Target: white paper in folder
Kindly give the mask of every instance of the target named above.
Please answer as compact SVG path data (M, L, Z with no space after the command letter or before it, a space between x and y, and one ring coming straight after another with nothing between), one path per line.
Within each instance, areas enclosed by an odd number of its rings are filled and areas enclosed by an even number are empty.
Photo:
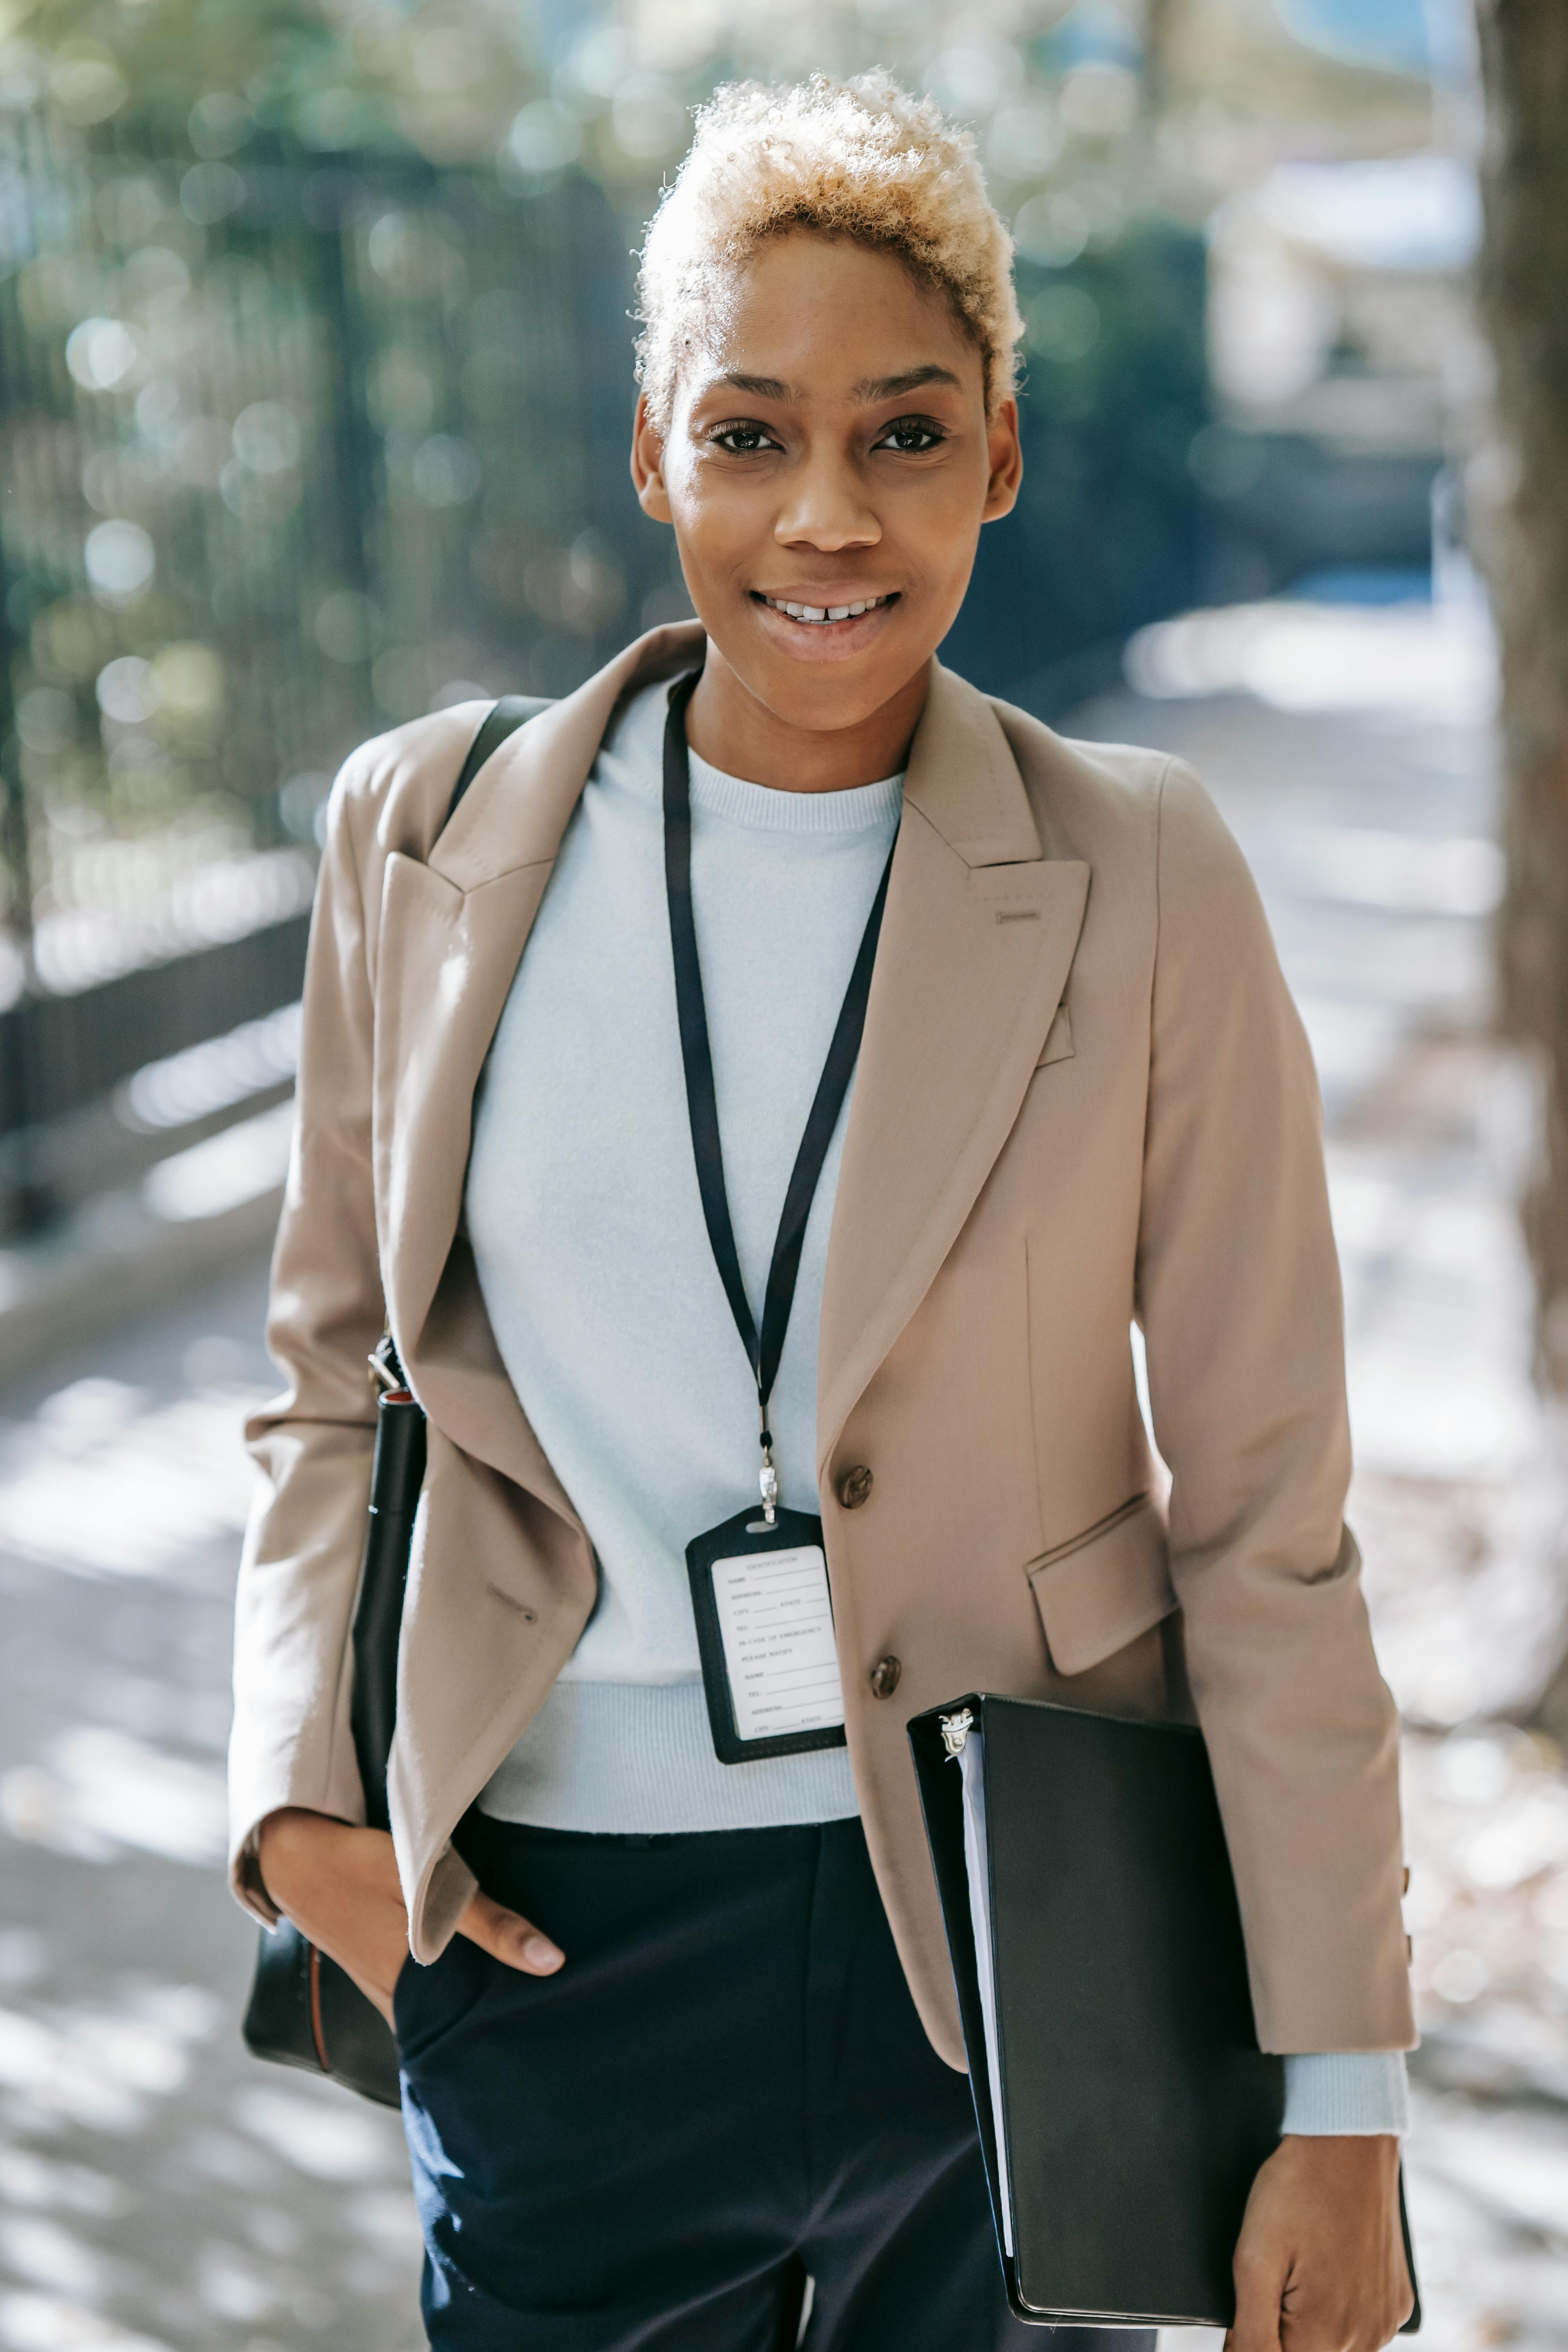
M983 1737L977 1727L969 1732L959 1756L963 1782L965 1863L997 2158L1001 2231L1004 2252L1010 2256L1014 2253L1009 2165L1005 2129L991 1923L988 1848L985 1829Z

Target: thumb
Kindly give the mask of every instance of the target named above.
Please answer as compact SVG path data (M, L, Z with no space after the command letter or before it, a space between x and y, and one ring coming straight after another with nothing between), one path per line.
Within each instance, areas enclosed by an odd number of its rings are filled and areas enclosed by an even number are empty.
M1238 2248L1234 2266L1237 2307L1234 2321L1226 2335L1223 2352L1280 2352L1280 2326L1282 2298L1287 2278L1277 2262L1249 2254L1246 2248Z
M552 1975L563 1964L564 1953L545 1935L520 1914L507 1909L482 1893L476 1893L458 1924L458 1931L503 1964L520 1971L539 1976Z

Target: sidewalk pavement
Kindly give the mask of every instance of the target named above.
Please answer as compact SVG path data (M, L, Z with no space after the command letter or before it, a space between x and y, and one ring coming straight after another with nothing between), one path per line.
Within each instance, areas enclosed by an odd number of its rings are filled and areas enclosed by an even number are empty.
M0 2347L23 2352L416 2352L418 2249L398 2118L310 2077L251 2062L237 2034L257 1933L229 1898L222 1873L230 1599L250 1475L237 1439L241 1412L275 1385L259 1344L266 1265L250 1261L65 1352L0 1395L0 1601L7 1628L0 1682Z
M1531 1129L1528 1079L1489 1040L1486 925L1497 882L1484 645L1433 614L1359 615L1272 608L1155 631L1133 649L1139 685L1079 714L1078 730L1169 745L1205 773L1254 862L1323 1070L1335 1211L1345 1262L1359 1471L1353 1504L1385 1666L1406 1713L1413 1881L1409 1907L1426 2031L1411 2158L1412 2201L1434 2352L1568 2345L1568 1790L1551 1744L1511 1727L1545 1674L1560 1631L1563 1482L1555 1428L1528 1382L1528 1287L1510 1208ZM230 1590L248 1486L237 1421L270 1379L258 1342L264 1270L254 1255L160 1306L117 1297L101 1337L66 1328L54 1355L0 1392L0 2352L415 2352L416 2242L396 2119L321 2084L250 2063L236 2036L253 1937L219 1876Z

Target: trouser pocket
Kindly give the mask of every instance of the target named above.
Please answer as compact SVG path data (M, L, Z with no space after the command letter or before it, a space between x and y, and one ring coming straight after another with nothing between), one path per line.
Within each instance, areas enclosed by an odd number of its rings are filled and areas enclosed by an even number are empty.
M410 1956L401 1969L394 1991L394 2022L400 2060L405 2072L414 2074L472 2020L492 1986L495 1973L502 1966L470 1939L456 1934L437 1959L423 1966Z

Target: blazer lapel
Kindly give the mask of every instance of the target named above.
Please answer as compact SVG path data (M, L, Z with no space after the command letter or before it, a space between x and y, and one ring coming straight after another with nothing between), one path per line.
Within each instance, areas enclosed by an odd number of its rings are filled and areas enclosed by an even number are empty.
M830 1238L821 1323L818 1402L818 1461L825 1464L854 1404L910 1319L948 1254L1014 1124L1072 965L1087 902L1090 871L1085 863L1046 858L1013 754L989 702L974 689L934 665L931 694L911 749L905 803L849 1117Z
M477 1086L561 841L616 705L626 692L693 664L703 646L700 628L660 629L643 638L571 696L525 723L491 756L424 860L396 851L384 870L377 956L373 1148L389 1307L401 1354L414 1370L459 1227ZM504 1469L571 1514L519 1409Z

